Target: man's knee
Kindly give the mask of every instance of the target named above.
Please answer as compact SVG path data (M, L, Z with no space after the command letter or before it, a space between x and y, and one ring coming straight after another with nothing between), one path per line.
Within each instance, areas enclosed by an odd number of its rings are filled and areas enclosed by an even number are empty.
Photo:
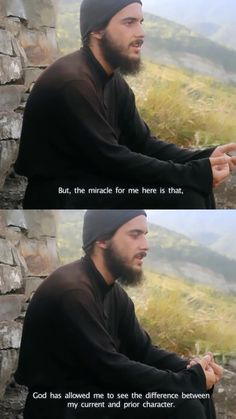
M185 401L178 407L176 413L178 414L174 417L177 419L190 419L188 418L195 419L207 419L207 418L204 406L202 404L199 400L188 400L186 401Z

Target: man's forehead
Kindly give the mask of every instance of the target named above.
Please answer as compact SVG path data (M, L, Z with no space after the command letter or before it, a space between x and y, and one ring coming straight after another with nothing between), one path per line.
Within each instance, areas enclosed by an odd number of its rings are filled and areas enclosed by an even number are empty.
M113 17L111 20L121 20L129 18L133 18L142 20L143 18L142 6L140 3L136 2L132 3L122 9L115 15Z
M131 219L121 226L118 230L123 231L140 230L140 231L147 232L147 217L144 215L140 215Z

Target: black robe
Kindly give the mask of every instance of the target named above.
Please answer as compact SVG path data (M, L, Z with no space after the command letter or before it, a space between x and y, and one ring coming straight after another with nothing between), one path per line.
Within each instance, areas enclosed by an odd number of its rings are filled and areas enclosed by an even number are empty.
M150 338L140 325L135 315L133 303L124 290L116 282L113 286L108 286L89 258L85 257L80 261L75 262L60 268L50 275L38 289L33 297L28 309L24 324L18 367L15 376L18 383L28 386L31 413L38 410L38 404L43 403L42 411L46 405L44 400L39 402L31 397L34 391L42 392L64 393L68 391L85 392L126 392L130 393L135 391L143 393L155 391L162 393L192 393L196 394L206 392L206 385L205 376L200 365L196 365L190 369L186 369L187 361L175 354L161 349L152 345ZM58 405L60 410L60 401L54 401L52 411L57 413Z
M126 208L130 207L165 208L203 208L210 206L205 201L212 192L212 174L209 157L213 149L192 151L178 147L153 137L144 121L140 117L136 109L134 94L118 71L109 77L88 47L59 59L39 77L30 95L25 110L19 153L15 168L18 173L29 178L29 184L25 199L25 208ZM165 196L160 195L160 187L181 187L186 193L190 190L204 199L204 203L184 201L184 196L173 195L169 198L167 188ZM146 188L157 188L157 193L142 193L142 186ZM116 193L116 187L123 188L125 193ZM138 189L138 193L128 193L129 188ZM93 188L99 188L99 192L87 192ZM106 187L112 189L112 194L105 192ZM77 186L80 193L74 192Z

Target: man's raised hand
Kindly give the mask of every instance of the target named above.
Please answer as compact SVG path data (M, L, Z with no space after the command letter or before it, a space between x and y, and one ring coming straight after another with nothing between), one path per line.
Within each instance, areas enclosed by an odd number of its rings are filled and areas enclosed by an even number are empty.
M223 157L225 156L229 165L229 168L231 172L236 169L236 154L235 156L236 150L236 143L230 143L228 144L222 145L217 147L211 155L210 157L212 158L219 157Z
M218 186L222 183L229 177L230 173L230 169L227 157L228 156L224 155L221 157L210 157L210 162L212 171L213 179L213 186L214 188Z

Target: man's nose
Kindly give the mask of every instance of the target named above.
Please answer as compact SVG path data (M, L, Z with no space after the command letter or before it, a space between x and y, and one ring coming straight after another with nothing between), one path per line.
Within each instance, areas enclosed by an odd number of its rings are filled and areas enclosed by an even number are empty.
M149 247L147 238L145 237L147 236L143 236L142 238L142 242L140 244L141 250L146 251L148 251Z
M135 37L143 40L145 35L144 29L142 24L140 22L137 26L136 33L135 32Z

